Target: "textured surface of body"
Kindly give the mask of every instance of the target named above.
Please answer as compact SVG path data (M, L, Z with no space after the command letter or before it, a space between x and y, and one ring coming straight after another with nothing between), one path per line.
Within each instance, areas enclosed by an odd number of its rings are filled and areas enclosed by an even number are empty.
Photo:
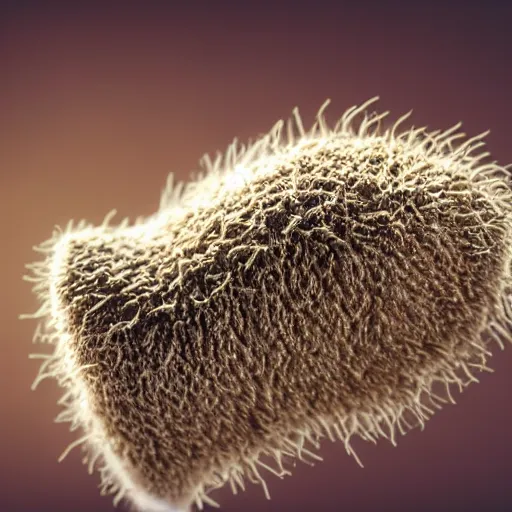
M243 477L264 484L262 473L268 469L282 475L287 472L283 457L316 458L306 445L314 445L321 437L342 438L349 453L352 434L374 441L423 423L444 400L431 392L438 382L446 399L451 384L466 385L486 364L489 339L510 339L512 196L508 172L495 164L483 164L471 153L479 143L477 138L455 148L456 130L428 134L421 130L396 133L397 126L381 134L379 116L367 117L354 129L353 117L361 112L352 108L331 131L320 113L315 127L306 134L297 115L295 131L285 143L280 124L248 150L237 155L237 145L231 147L224 161L209 165L208 175L173 195L170 187L163 195L159 213L132 226L80 226L50 240L40 288L50 310L46 328L57 347L47 366L69 389L67 417L85 430L92 468L96 457L103 457L105 489L134 496L131 487L178 506L209 500L207 490L230 481L233 488L243 487Z

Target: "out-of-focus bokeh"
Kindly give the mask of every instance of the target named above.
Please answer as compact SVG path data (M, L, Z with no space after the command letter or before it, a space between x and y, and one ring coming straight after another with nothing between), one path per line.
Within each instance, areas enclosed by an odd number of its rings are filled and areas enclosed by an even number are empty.
M39 364L26 356L49 347L31 345L35 321L18 321L17 314L35 311L37 305L29 284L21 281L25 264L41 258L31 248L49 237L55 224L63 225L71 218L99 222L111 208L118 208L118 218L152 214L169 171L187 180L203 153L225 148L235 135L243 141L261 134L298 104L307 126L327 96L333 99L326 116L333 122L346 108L379 94L378 110L391 110L395 118L414 107L413 124L445 129L463 119L466 133L474 135L491 127L488 148L503 165L512 160L511 129L512 51L510 2L310 2L265 3L247 1L190 3L189 7L172 7L182 2L97 2L3 2L0 17L0 278L0 510L7 512L107 512L113 510L110 498L98 496L98 476L88 476L77 449L58 465L57 457L74 437L64 424L52 424L61 392L53 382L43 382L35 393L29 390ZM227 488L215 494L225 511L477 511L512 511L512 459L511 424L512 346L490 361L495 373L481 375L481 382L457 397L457 406L447 406L428 423L424 432L414 431L400 439L396 449L384 440L377 446L356 441L355 446L366 467L361 470L340 444L324 443L321 452L325 460L313 468L299 462L293 476L280 480L271 475L266 479L273 499L267 502L260 487L251 484L246 492L234 497Z

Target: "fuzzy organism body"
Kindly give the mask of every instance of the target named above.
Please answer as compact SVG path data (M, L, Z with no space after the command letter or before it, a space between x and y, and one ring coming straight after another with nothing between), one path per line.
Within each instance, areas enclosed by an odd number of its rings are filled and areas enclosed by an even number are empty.
M43 364L41 376L55 376L67 390L61 419L81 428L89 466L102 471L104 491L128 498L143 510L167 511L211 501L209 490L229 483L235 492L248 479L266 486L263 473L270 471L282 476L288 473L285 458L294 457L310 461L317 458L312 449L322 437L339 438L356 458L349 441L354 434L372 441L383 435L395 443L395 434L423 424L440 404L451 399L450 385L466 386L487 363L489 341L511 339L512 194L507 170L473 155L481 136L457 145L459 125L445 132L429 133L422 129L398 132L399 122L384 132L379 126L384 115L355 120L369 103L347 111L335 128L327 127L321 111L314 127L306 133L297 113L284 136L281 122L247 150L233 144L222 161L206 162L207 174L182 189L169 183L156 214L133 225L70 226L42 246L47 261L33 266L44 319L38 335L56 347Z

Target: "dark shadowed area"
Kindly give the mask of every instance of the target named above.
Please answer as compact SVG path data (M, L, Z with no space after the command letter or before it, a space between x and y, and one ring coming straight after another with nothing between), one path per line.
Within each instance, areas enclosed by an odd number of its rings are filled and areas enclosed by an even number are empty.
M7 512L107 512L113 510L111 499L98 495L98 476L88 476L77 449L59 465L56 458L76 436L61 424L53 424L61 392L53 382L43 381L36 393L29 390L40 362L28 360L28 354L46 349L31 344L35 321L18 321L17 314L35 311L36 303L28 283L23 283L24 265L40 258L31 248L49 237L55 224L64 225L71 218L99 223L110 209L118 208L118 219L153 213L167 175L170 171L187 180L203 153L224 150L235 136L243 141L263 133L298 104L307 126L327 96L333 99L326 116L333 122L348 107L380 94L379 110L391 110L394 118L414 108L412 124L446 129L462 119L465 131L472 136L489 128L488 149L503 165L512 161L510 137L512 74L512 43L510 37L512 6L509 2L394 3L336 2L312 3L288 2L280 7L242 0L236 3L206 2L185 8L162 7L163 2L133 4L24 2L4 3L0 17L0 217L2 235L0 335L0 510ZM384 440L376 446L357 441L354 446L366 467L362 470L340 445L325 441L321 451L324 461L313 468L298 462L293 476L280 480L271 475L266 479L273 499L267 502L260 486L250 485L245 493L234 497L228 488L214 494L224 511L398 511L512 511L512 460L510 391L512 384L512 346L502 352L495 346L494 373L481 375L481 383L456 396L457 405L444 408L428 423L424 432L414 431L400 439L396 449Z

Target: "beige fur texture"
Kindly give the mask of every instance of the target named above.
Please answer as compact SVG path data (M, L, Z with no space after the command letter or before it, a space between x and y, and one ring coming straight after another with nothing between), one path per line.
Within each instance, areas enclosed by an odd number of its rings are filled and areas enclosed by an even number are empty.
M237 492L246 479L264 486L266 474L288 475L291 457L311 461L318 458L313 451L323 437L340 438L352 456L351 437L394 439L414 426L421 426L441 404L451 400L450 385L467 386L479 371L486 370L491 339L502 345L511 338L512 191L509 171L477 152L484 134L465 141L457 125L446 131L398 130L406 115L384 130L384 114L366 113L373 100L348 110L334 127L328 127L321 108L314 126L306 132L297 111L288 123L278 122L270 132L247 148L235 143L216 162L204 159L205 174L187 185L168 183L157 214L132 224L111 225L110 216L97 228L83 222L60 231L40 247L46 259L30 267L42 308L33 316L42 320L35 337L54 346L53 354L34 355L44 359L38 380L54 376L65 389L60 418L83 432L74 445L83 444L90 471L101 471L103 491L127 500L140 510L167 511L213 502L208 492L227 483Z

